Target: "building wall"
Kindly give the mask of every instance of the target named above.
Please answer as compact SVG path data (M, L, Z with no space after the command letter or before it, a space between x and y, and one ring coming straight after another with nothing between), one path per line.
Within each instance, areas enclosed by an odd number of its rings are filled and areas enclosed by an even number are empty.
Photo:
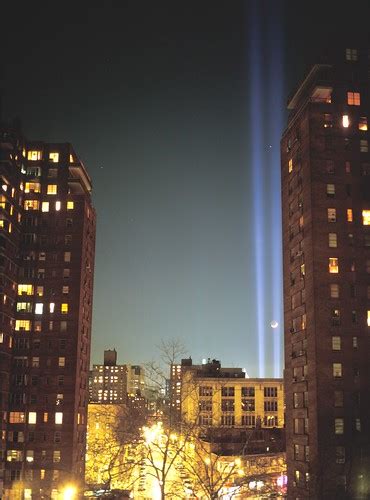
M289 498L331 498L346 494L353 498L365 498L369 493L365 470L369 470L370 435L369 416L369 345L368 341L369 279L367 264L370 260L370 235L368 226L363 223L363 210L370 209L368 134L367 127L360 128L361 117L369 118L367 54L358 52L358 61L346 61L344 50L331 65L316 65L290 101L291 116L281 144L282 173L284 287L286 420ZM347 92L359 92L361 100L358 106L349 102ZM328 265L331 258L338 259L338 268ZM343 126L343 116L349 116L349 127ZM336 218L332 218L331 209L336 209Z
M123 403L127 402L127 365L93 365L91 380L91 402L100 403Z
M263 428L284 427L284 411L283 384L281 379L251 379L241 378L233 379L218 377L217 378L196 376L194 372L189 370L184 375L182 382L182 420L189 423L196 423L203 426L247 427L252 428L259 425Z
M67 481L80 482L84 474L85 439L87 421L88 375L90 348L95 236L95 213L90 200L91 183L84 167L69 144L26 143L18 156L20 180L8 178L7 196L11 192L14 206L13 216L18 213L14 229L20 233L20 242L14 252L17 262L16 280L14 284L15 297L11 305L14 314L12 356L6 438L5 498L13 498L17 484L22 484L25 498L37 498L43 495L55 496Z

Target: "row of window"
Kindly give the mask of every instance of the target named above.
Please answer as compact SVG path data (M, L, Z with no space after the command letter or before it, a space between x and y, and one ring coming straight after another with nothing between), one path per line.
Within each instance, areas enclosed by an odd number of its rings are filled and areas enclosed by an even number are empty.
M44 212L49 212L51 207L51 202L47 201L42 201L31 199L27 199L29 200L24 200L24 208L26 211L39 210L41 205L41 211ZM60 201L56 201L55 204L55 211L60 211L62 208L62 202ZM73 210L74 208L74 202L72 201L67 201L66 208L68 210Z
M33 285L18 285L18 295L32 296L34 288ZM21 311L25 310L27 312L32 312L32 303L28 302L17 302L17 311ZM44 295L44 286L39 285L35 287L36 296L41 297ZM67 285L63 285L61 291L63 295L68 295L71 288ZM29 294L24 288L26 286L28 291L32 290ZM56 293L54 289L52 289L52 293ZM20 291L19 286L23 287Z
M27 412L15 411L9 411L9 423L14 424L22 423L35 424L37 423L37 418L38 414L34 411ZM59 425L63 423L63 412L55 412L53 419L55 424ZM42 415L39 415L39 419L46 424L49 420L49 416L50 416L48 412L43 412Z
M44 312L44 303L35 303L35 304L28 302L17 302L17 312L32 313L34 309L35 315L42 315ZM60 307L60 311L63 315L68 313L68 303L62 303ZM55 308L56 304L54 302L50 302L48 309L51 314L55 312Z
M334 160L330 159L326 159L328 160L325 160L325 172L329 174L335 174L336 170ZM370 175L370 164L368 163L361 163L361 175L366 176ZM344 170L345 174L351 174L352 172L352 165L350 161L346 160L344 163ZM348 187L347 189L347 193L349 191Z
M34 462L34 450L26 450L25 456L23 450L7 450L7 462L21 462L25 461L30 463ZM59 463L61 460L61 450L54 450L52 453L52 459L54 463ZM41 450L41 460L44 461L46 460L46 450Z
M334 124L333 114L325 113L323 118L323 124L324 128L333 128ZM368 129L368 120L366 116L360 116L357 122L357 126L358 130L363 131L367 131ZM345 128L349 128L351 124L350 116L347 114L345 114L341 116L341 123L344 129ZM354 100L354 96L352 94L351 96L352 100Z
M23 152L23 156L28 158L27 159L27 160L32 161L39 161L43 159L43 151L39 150L28 150L27 153L24 149ZM59 152L49 152L47 157L46 159L53 163L58 163L60 155ZM73 154L69 154L69 159L70 163L74 162Z
M28 367L29 365L33 367L34 368L39 368L40 366L40 357L33 357L29 360L27 356L14 356L13 359L13 364L17 367ZM60 367L65 367L66 365L66 358L64 357L58 357L57 362L57 366ZM49 364L47 361L46 364L47 366L51 366L51 362L50 358L48 358Z
M212 396L214 392L214 388L211 386L199 386L199 396ZM264 397L274 397L274 398L278 397L278 387L264 387ZM225 397L235 397L235 388L227 386L221 388L221 395ZM255 397L255 387L241 387L241 396L250 397Z

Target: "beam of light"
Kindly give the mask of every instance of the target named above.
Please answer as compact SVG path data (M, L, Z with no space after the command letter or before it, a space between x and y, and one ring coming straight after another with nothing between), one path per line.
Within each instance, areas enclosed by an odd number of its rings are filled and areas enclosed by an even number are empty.
M272 2L272 13L269 17L268 34L270 58L268 68L268 105L272 119L269 120L269 135L272 148L268 166L271 178L270 196L271 202L270 208L271 228L271 252L272 256L271 283L271 289L272 317L279 323L279 328L273 333L273 349L274 377L282 377L282 345L283 333L282 290L282 253L281 198L280 141L284 119L283 106L284 102L283 93L283 74L282 21L282 7L281 2Z
M258 341L258 368L260 377L264 377L268 366L269 376L280 377L282 373L282 274L280 160L280 139L284 121L282 53L282 32L281 27L283 3L279 1L268 4L272 12L267 21L263 11L263 5L257 0L253 0L250 5L249 30L249 77L250 83L249 96L251 151L250 155L252 176L254 263L255 268L256 326ZM270 324L279 324L277 328L271 329Z
M250 121L252 129L251 132L251 152L252 174L253 200L253 232L255 263L255 288L256 292L258 349L258 363L259 377L264 377L265 371L265 319L264 308L265 300L263 287L264 279L264 233L263 229L264 223L263 191L264 177L263 167L262 142L262 117L263 113L262 84L263 82L262 77L260 37L260 32L259 17L257 11L257 3L253 1L251 7L251 13L249 30L250 36L250 42L249 65L251 73L250 76L250 100L249 107L251 114Z

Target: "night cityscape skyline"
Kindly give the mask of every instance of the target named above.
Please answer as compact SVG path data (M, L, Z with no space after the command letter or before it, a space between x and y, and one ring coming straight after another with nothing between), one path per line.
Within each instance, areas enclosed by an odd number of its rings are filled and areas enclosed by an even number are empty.
M299 8L292 2L245 2L226 7L205 2L194 11L190 4L169 8L166 2L156 7L145 6L145 17L138 6L126 4L118 8L75 8L52 17L49 8L26 7L18 21L17 38L11 35L11 25L3 30L4 44L11 43L4 57L1 85L4 117L21 117L26 135L33 140L70 140L89 168L94 183L94 203L98 214L92 350L91 363L99 361L104 348L117 348L121 360L142 363L152 358L160 339L181 338L194 358L220 357L229 365L245 367L251 376L281 376L283 364L282 354L281 243L279 172L279 143L286 116L285 101L310 62L345 30L348 36L368 33L364 15L359 19L351 12L336 10L334 23L331 4L320 8L320 20L314 6L302 22ZM279 89L270 70L276 62L281 75ZM259 90L261 107L253 107L255 89ZM258 267L256 237L259 233L262 243ZM256 165L260 165L259 185L255 184ZM269 324L276 319L281 325L273 331ZM369 8L366 2L359 2L365 13ZM257 268L263 269L263 276L257 277ZM255 283L262 284L259 294Z

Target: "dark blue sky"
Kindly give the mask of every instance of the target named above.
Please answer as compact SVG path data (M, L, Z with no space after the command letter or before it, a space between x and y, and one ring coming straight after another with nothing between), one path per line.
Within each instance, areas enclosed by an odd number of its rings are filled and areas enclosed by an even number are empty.
M21 116L28 138L72 143L90 172L94 185L94 202L98 215L95 282L92 361L100 362L104 348L117 348L120 362L142 363L157 356L156 347L162 339L181 338L196 362L205 357L219 358L224 364L245 367L250 375L275 375L282 370L281 345L282 329L271 330L270 321L282 313L281 296L273 293L271 282L281 274L279 159L278 141L286 118L285 99L312 60L335 41L358 32L369 39L369 7L366 1L357 1L351 9L338 10L337 2L311 3L274 0L254 2L197 0L184 2L138 1L102 2L99 7L91 7L92 2L80 2L78 7L65 3L55 12L54 2L37 2L18 10L9 6L1 20L1 85L3 96L3 112L6 117ZM259 321L256 285L258 253L264 265L262 317ZM262 357L257 355L262 326L266 352ZM256 236L264 243L261 251L257 252ZM260 92L259 100L254 100L256 81ZM262 358L264 367L257 367Z

